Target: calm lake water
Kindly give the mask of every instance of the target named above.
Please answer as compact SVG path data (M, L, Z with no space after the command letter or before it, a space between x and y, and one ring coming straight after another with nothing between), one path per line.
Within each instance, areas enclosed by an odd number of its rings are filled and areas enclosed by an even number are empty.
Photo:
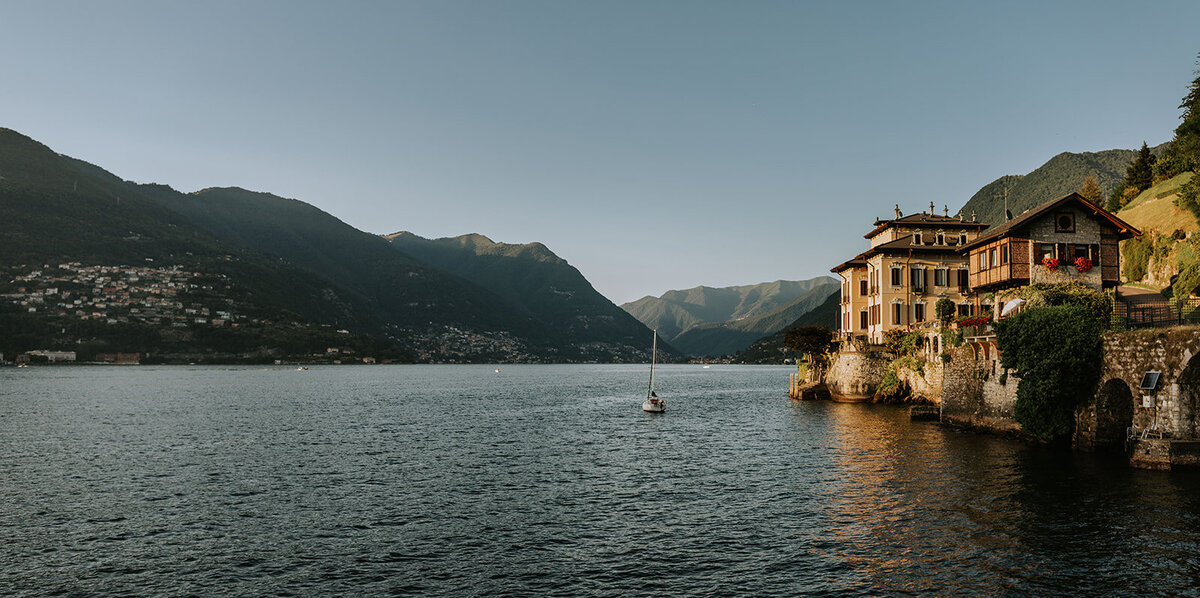
M662 366L659 393L669 399L668 414L642 414L646 366L587 366L456 366L334 366L309 369L186 367L46 367L0 371L0 595L424 595L693 596L1097 594L1197 595L1200 587L1200 475L1129 470L1120 459L1061 454L1003 439L948 431L934 424L909 422L903 408L787 401L788 367Z

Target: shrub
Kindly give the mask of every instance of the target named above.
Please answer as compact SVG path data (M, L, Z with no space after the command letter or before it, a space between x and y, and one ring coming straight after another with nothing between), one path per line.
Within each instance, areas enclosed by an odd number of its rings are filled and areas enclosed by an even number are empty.
M944 296L938 300L935 305L935 314L939 321L946 323L955 317L956 310L956 306L954 302Z
M1051 283L1036 283L1023 288L1015 294L1025 300L1027 308L1050 306L1065 306L1072 305L1082 307L1091 312L1097 320L1106 322L1110 320L1113 306L1112 297L1108 294L1090 287L1080 282L1072 280L1067 282Z
M1147 274L1149 260L1154 244L1147 234L1142 236L1127 240L1121 243L1121 252L1124 259L1124 275L1126 280L1132 282L1143 280Z
M1023 430L1042 440L1050 440L1070 433L1073 429L1075 408L1093 392L1100 376L1102 361L1099 323L1088 309L1075 305L1029 309L997 323L997 338L1005 380L1009 369L1020 378L1014 415Z

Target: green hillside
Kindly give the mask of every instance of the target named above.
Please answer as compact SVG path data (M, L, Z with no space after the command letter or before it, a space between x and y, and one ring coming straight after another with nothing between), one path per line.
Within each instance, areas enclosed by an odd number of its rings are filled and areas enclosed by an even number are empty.
M1114 149L1105 151L1077 153L1064 152L1052 158L1037 169L1025 175L1006 175L986 185L971 197L961 209L960 213L968 218L974 213L979 221L995 225L1004 222L1004 190L1008 188L1008 209L1015 216L1028 209L1078 190L1088 176L1095 176L1100 186L1106 193L1123 180L1129 163L1138 153L1133 150ZM1161 153L1166 144L1153 148L1153 153Z
M399 232L385 237L395 249L429 266L451 273L492 292L514 307L522 316L537 322L572 344L588 344L600 351L631 346L649 349L651 335L644 325L597 292L580 272L541 243L517 244L497 243L482 235L470 234L452 238L426 239L408 232ZM666 343L660 350L670 359L678 354Z
M829 296L818 306L776 332L755 341L748 347L734 355L732 362L739 363L777 364L789 359L795 360L799 355L784 345L784 335L789 329L807 326L822 326L836 331L838 324L838 316L840 305L840 292L836 292Z
M573 313L571 325L544 315L553 311L549 303L531 307L408 256L382 238L357 230L305 202L234 188L213 188L186 195L163 185L135 185L84 161L62 156L20 133L0 128L0 274L6 275L0 288L9 295L0 323L0 336L11 341L0 350L9 353L80 341L82 333L107 348L210 352L216 360L233 360L238 353L259 359L289 351L307 354L339 345L351 348L350 339L360 333L386 340L393 356L410 352L418 359L433 361L633 361L647 358L650 331L612 305L590 305L599 311ZM535 281L544 274L512 268L510 276ZM573 289L591 288L573 268L566 266L576 277ZM71 299L62 300L59 287L70 288Z

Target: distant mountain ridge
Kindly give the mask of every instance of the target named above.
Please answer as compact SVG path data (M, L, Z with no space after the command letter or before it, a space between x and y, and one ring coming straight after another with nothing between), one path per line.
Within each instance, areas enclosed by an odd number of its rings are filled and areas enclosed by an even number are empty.
M701 286L689 289L668 291L660 297L646 297L620 306L650 328L657 328L661 337L686 354L700 356L726 355L743 349L758 338L776 331L823 302L829 294L837 292L839 284L833 277L823 276L803 281L777 281L752 285L718 288Z
M427 239L406 231L383 236L394 248L429 266L456 275L497 295L515 307L522 316L545 324L573 342L605 342L644 345L647 329L640 322L597 292L580 272L541 243L516 244L498 243L483 235L469 234L451 238ZM660 351L670 358L679 356L672 347L660 344Z
M969 219L974 214L977 220L993 225L1005 222L1005 189L1008 193L1007 202L1009 211L1015 216L1029 209L1078 190L1088 176L1095 176L1100 187L1107 193L1124 179L1126 168L1137 154L1135 150L1114 149L1105 151L1076 153L1066 152L1058 154L1030 173L1023 175L1005 175L984 186L965 203L959 212L964 217ZM1150 150L1155 154L1160 154L1167 144L1162 144Z
M302 201L236 188L211 188L184 194L167 186L128 182L94 165L62 155L20 133L0 127L0 268L10 269L19 264L57 264L73 262L100 265L158 264L180 265L190 271L222 277L236 296L211 297L212 302L237 301L240 308L279 322L273 343L284 342L285 328L318 324L387 339L425 361L637 361L648 359L651 331L598 294L579 273L539 243L516 248L506 271L509 279L523 281L522 291L532 293L539 280L563 286L536 294L536 303L495 283L491 288L407 254L393 242L359 230ZM487 269L466 264L468 253L481 262L492 256L474 250L496 246L481 236L458 239L462 272ZM61 343L49 331L60 327L29 322L42 336L21 342ZM175 337L213 338L210 329L194 331L193 321ZM254 344L241 326L236 345ZM72 324L72 313L57 316ZM196 339L198 350L212 347ZM295 351L304 343L288 341Z
M778 364L790 359L795 360L799 355L784 344L784 338L787 330L807 326L818 326L837 331L840 308L840 292L835 292L827 297L822 303L792 322L773 333L756 340L743 350L734 355L732 359L733 363L760 364Z

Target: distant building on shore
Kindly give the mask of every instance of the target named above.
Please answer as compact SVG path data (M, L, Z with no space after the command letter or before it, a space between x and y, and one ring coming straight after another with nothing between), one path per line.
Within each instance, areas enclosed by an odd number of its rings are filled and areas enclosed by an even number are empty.
M45 358L49 363L66 362L72 362L76 361L76 353L72 351L33 350L23 353L30 358L37 357Z

